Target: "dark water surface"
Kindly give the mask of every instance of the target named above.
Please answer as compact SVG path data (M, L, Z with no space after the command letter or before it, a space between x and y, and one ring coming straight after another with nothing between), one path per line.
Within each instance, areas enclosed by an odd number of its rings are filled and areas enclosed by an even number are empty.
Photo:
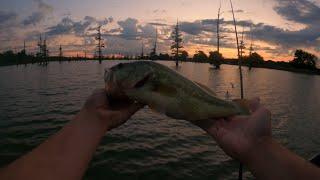
M238 163L230 158L218 147L214 141L201 130L187 122L174 120L155 113L146 108L136 114L127 124L105 136L92 161L84 179L237 179ZM0 166L3 166L29 151L61 128L76 114L93 90L104 86L103 75L105 67L109 67L118 63L117 61L99 63L93 62L50 63L48 67L41 67L36 65L0 67ZM244 67L244 77L246 97L261 97L263 103L273 112L273 133L276 139L292 150L305 158L320 152L320 76L304 75L281 71L262 69L254 69L250 72ZM236 66L223 66L220 71L213 70L206 64L183 63L178 71L185 76L213 88L222 99L228 90L233 98L239 98L239 89L238 70ZM170 67L174 69L174 64L170 62L160 62ZM246 172L245 176L251 178L250 172ZM235 85L233 89L231 83Z

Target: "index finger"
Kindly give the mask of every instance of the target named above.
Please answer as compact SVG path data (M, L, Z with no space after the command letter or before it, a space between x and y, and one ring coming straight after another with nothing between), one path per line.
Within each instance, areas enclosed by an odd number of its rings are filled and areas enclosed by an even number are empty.
M260 104L260 98L254 98L248 101L248 103L249 109L253 112L254 112L259 108Z
M125 115L130 116L131 116L138 111L144 107L144 105L139 103L134 103L130 105L130 106L123 110L122 111Z

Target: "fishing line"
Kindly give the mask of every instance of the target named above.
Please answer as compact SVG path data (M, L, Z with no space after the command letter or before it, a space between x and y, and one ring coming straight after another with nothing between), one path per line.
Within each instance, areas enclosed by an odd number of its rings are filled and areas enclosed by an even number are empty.
M242 66L242 54L240 53L239 42L237 28L236 20L235 18L233 5L232 0L230 0L230 3L232 11L233 18L235 30L237 46L238 56L239 73L240 75L240 89L241 99L244 99L243 81ZM243 179L243 167L242 163L240 163L239 170L239 175L238 179L241 180Z

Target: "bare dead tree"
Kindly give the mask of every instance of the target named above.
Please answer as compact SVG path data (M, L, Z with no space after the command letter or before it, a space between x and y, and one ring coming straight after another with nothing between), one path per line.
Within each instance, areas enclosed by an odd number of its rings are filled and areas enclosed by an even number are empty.
M99 62L101 65L103 55L102 54L102 48L106 47L105 46L103 42L103 40L101 36L101 26L98 26L97 30L97 34L95 38L98 42L96 48L97 46L97 52L96 52L98 55Z
M220 53L220 17L222 13L221 12L221 2L220 0L220 5L218 11L217 26L217 52Z

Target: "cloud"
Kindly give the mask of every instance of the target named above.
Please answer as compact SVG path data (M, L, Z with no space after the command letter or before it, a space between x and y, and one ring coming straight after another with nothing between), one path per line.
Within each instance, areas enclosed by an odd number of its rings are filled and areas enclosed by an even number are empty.
M12 37L12 34L15 34L15 38L16 38L20 35L22 35L16 33L18 29L19 22L18 20L18 16L15 12L1 11L0 9L0 40L1 42L0 47L5 45L6 44L11 41Z
M131 18L127 18L126 20L117 22L120 27L121 28L116 29L112 29L109 33L112 31L113 31L114 34L117 30L117 34L122 38L128 40L140 39L145 38L154 38L156 34L156 30L155 26L160 26L163 24L153 23L141 24L137 19Z
M22 21L22 24L26 26L31 25L36 25L42 21L47 17L47 15L53 12L53 7L48 4L45 3L41 0L34 0L35 3L36 1L37 7L38 9L29 16Z
M149 22L151 23L147 23L153 26L170 26L168 24L155 22Z
M121 52L138 52L141 48L141 39L145 43L146 49L151 48L155 36L156 28L158 28L159 36L159 45L164 52L168 50L171 42L170 35L175 24L168 24L167 20L161 19L148 22L142 22L134 18L129 18L118 21L113 19L112 17L100 19L90 16L85 16L83 19L77 19L66 17L62 18L58 23L52 24L48 27L40 26L37 30L44 31L48 36L48 41L57 42L62 39L72 42L71 37L77 39L77 41L89 45L94 49L96 29L98 25L103 25L102 32L107 45L106 52L110 53ZM299 30L284 29L279 27L267 24L253 22L249 20L238 20L239 31L242 31L242 26L245 27L245 35L252 36L254 40L265 43L255 49L272 54L288 54L294 49L303 47L313 49L319 52L320 42L320 8L313 2L306 0L296 0L292 1L286 0L275 0L277 3L274 8L277 13L285 19L289 21L301 24L303 28ZM11 29L4 31L4 28L9 29L6 25L12 22L16 22L14 26L16 34L21 34L21 39L30 39L22 36L32 36L34 41L38 38L39 32L34 31L35 28L28 25L36 25L48 19L49 14L53 11L52 7L41 0L34 0L37 6L36 11L32 12L29 17L23 18L21 22L18 15L13 12L0 11L0 24L1 32L0 36L5 37L10 35L13 31ZM216 29L217 19L201 19L194 21L184 21L180 22L180 29L183 35L183 42L186 49L193 46L214 47L216 43ZM220 19L220 33L224 37L221 41L222 48L235 48L233 21L228 19ZM165 13L160 9L152 13ZM244 13L244 10L237 10L238 13ZM248 32L250 26L252 31Z
M217 23L217 19L204 19L203 21L202 19L202 24L205 25L216 25ZM222 20L223 22L223 19Z
M129 18L123 21L118 21L118 25L120 26L122 31L121 33L121 37L125 39L136 39L138 35L138 30L137 23L138 25L138 20L133 18Z
M49 31L46 32L47 35L51 36L67 34L71 33L73 29L74 23L69 17L66 17L62 19L61 22L54 26L48 28Z
M252 36L256 40L260 40L275 45L280 49L292 49L302 47L316 49L320 44L320 17L320 7L313 2L306 0L277 0L277 4L274 8L278 14L287 20L305 25L305 28L295 31L283 29L278 27L261 23L254 23L248 20L242 20L237 22L237 26L249 27L253 28L251 32L247 31L245 33ZM181 30L188 35L196 36L196 38L189 38L190 41L201 44L210 44L211 42L208 36L202 36L207 32L214 32L216 28L217 19L206 19L202 20L198 20L193 22L181 22ZM233 33L232 25L234 21L221 19L220 21L221 27L221 33ZM242 13L244 11L240 10L236 12ZM268 49L269 52L275 49Z
M196 21L192 22L182 22L180 23L180 27L181 31L182 31L189 34L193 35L197 35L201 33L204 29L203 29L204 27L202 23L200 22L202 21Z
M113 23L114 22L114 18L113 17L109 17L108 19L109 23Z
M253 27L261 24L259 23L260 24L255 24L250 20L240 20L236 22L237 26L248 27ZM232 25L233 27L234 23L233 21L224 21L221 23L227 25Z
M188 34L195 35L199 35L205 32L212 32L210 33L216 32L217 24L218 19L206 19L202 20L197 20L193 22L181 22L180 25L180 30ZM233 28L228 28L228 26L233 26L233 21L229 20L227 21L223 19L220 19L220 32L223 33L229 33L233 32ZM246 27L253 27L261 25L262 24L254 24L252 21L248 20L240 20L242 21L237 21L237 25L239 26Z
M240 9L236 10L234 10L234 13L245 13L245 11ZM227 11L230 13L232 13L232 10L229 10L231 11Z
M164 9L157 9L153 10L153 13L156 14L161 14L159 15L164 14L168 12Z
M154 38L156 35L156 30L154 26L150 24L145 24L147 25L140 25L138 26L140 31L141 31L140 36L144 38Z
M306 46L311 45L309 46L315 45L317 39L320 35L319 31L320 27L319 25L305 28L301 30L295 31L290 31L281 29L274 26L266 25L262 25L258 26L252 30L252 34L255 38L263 40L269 42L288 47L302 46L304 45Z
M308 24L310 25L316 23L320 23L320 18L319 20L320 14L320 7L315 4L317 3L306 0L276 0L278 4L277 5L274 9L277 13L285 18L285 19L303 24Z
M39 10L46 12L52 12L53 11L53 7L50 5L46 3L45 3L41 0L34 0L34 3L35 1L38 5Z
M305 25L305 28L295 31L286 30L273 26L262 24L256 24L254 29L252 33L255 38L263 40L267 42L274 43L280 46L289 48L306 47L315 47L320 45L319 41L317 40L320 36L320 7L313 2L305 0L277 0L277 4L274 8L277 13L287 20Z
M278 48L300 48L298 47L312 48L316 49L316 47L320 45L320 18L320 8L313 3L305 0L294 1L296 6L292 6L292 2L288 0L279 0L280 3L275 8L278 13L286 19L299 23L306 24L305 28L295 31L283 29L278 27L261 23L254 23L249 20L236 21L238 26L246 27L247 29L245 33L251 36L256 40L260 40L278 46ZM217 19L205 19L203 20L199 20L192 22L181 22L181 31L189 35L197 36L194 38L189 38L190 41L201 44L211 44L210 37L215 36L213 34L216 30ZM221 33L231 37L233 33L233 21L221 19L220 22ZM251 33L247 28L252 28ZM209 35L205 33L211 33Z
M0 11L0 25L6 24L10 24L9 23L16 20L17 18L17 14L14 12Z
M62 35L69 34L75 34L79 36L83 36L84 35L89 31L95 30L98 25L99 25L103 26L108 24L110 21L114 21L110 18L106 18L102 20L97 20L96 18L89 16L85 16L82 21L75 21L68 17L63 18L57 25L52 26L48 28L46 34L50 36Z
M97 26L100 25L104 26L109 24L114 21L112 17L99 20L90 16L86 16L81 21L76 21L68 17L63 18L59 23L48 28L47 29L46 34L49 36L68 35L73 34L79 37L87 38L92 39L95 35ZM137 19L129 18L122 21L119 21L115 24L113 24L102 29L102 34L104 38L118 37L117 39L129 40L150 39L154 39L156 32L155 25L147 23L148 24L141 24ZM114 27L114 25L118 25L118 27ZM160 34L158 38L161 38Z
M35 25L40 22L41 22L41 21L44 17L42 13L43 12L36 12L32 13L32 15L28 16L23 22L24 25L27 26L33 24L31 25Z

